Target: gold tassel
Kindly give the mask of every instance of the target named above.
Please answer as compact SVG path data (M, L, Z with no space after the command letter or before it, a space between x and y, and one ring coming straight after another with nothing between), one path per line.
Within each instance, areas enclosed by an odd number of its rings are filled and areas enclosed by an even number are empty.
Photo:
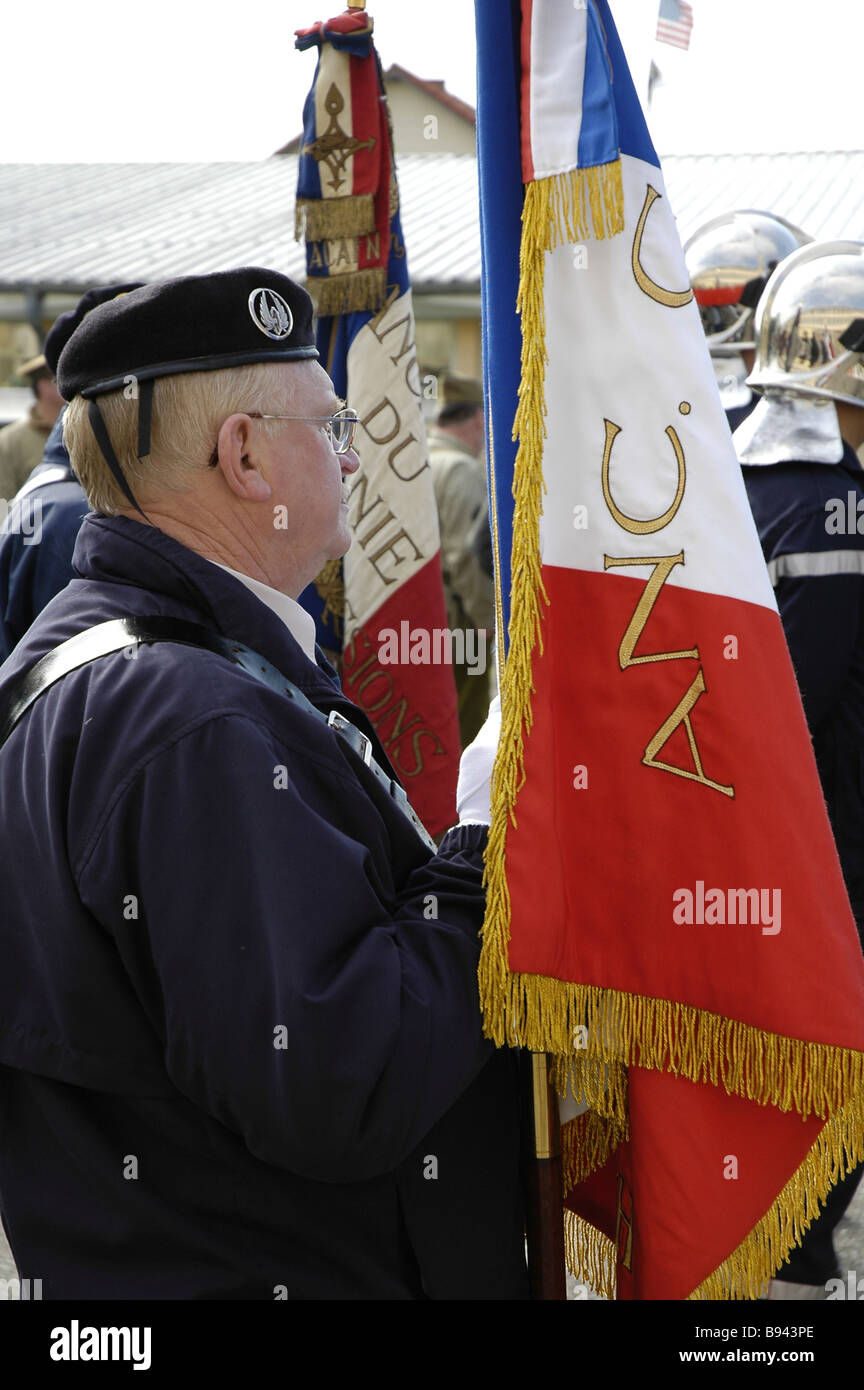
M363 311L378 311L386 300L386 273L384 267L373 267L327 277L307 277L306 287L314 302L316 314L320 317Z
M622 1126L615 1121L600 1115L595 1111L589 1110L564 1124L561 1128L561 1141L563 1188L565 1196L576 1186L587 1179L591 1174L606 1164L620 1144L629 1138L629 1127L626 1123Z
M624 227L623 191L620 159L607 164L572 170L535 181L526 187L526 204L529 196L539 204L538 215L541 250L550 250L561 244L578 243L592 237L599 240L622 232Z
M567 1269L579 1281L588 1285L605 1299L614 1300L616 1296L616 1251L614 1243L603 1233L575 1213L564 1211L565 1240L565 1261Z
M508 972L503 982L503 998L495 1009L500 1033L486 1019L486 1033L499 1045L514 1044L555 1056L549 1073L557 1094L582 1095L591 1108L622 1123L626 1115L626 1069L629 1065L680 1075L693 1082L723 1085L727 1092L787 1112L824 1118L855 1102L864 1103L864 1053L780 1035L682 1003L549 978ZM587 1044L574 1050L575 1037Z
M364 194L349 197L315 199L297 198L295 206L295 239L310 242L348 238L371 234L376 230L373 194Z
M541 605L550 603L542 581L539 548L539 525L544 487L542 467L545 432L545 376L547 361L544 308L545 253L560 241L613 235L623 230L624 220L620 159L610 163L534 181L526 186L523 208L517 310L521 315L521 376L513 435L518 442L513 481L514 507L511 570L511 612L508 649L502 684L502 728L492 781L492 818L485 859L487 898L479 976L481 1002L488 1035L515 1046L518 1040L509 1022L507 1001L508 953L511 908L505 869L507 824L516 825L514 806L524 778L524 738L532 727L532 660L535 647L543 650Z

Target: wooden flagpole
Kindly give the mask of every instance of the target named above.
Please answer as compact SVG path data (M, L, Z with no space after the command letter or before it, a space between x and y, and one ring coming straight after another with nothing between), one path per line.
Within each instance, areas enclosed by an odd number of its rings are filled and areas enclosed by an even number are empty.
M558 1100L548 1078L547 1057L545 1053L531 1053L531 1152L527 1175L527 1236L529 1275L532 1296L535 1300L558 1301L566 1300L566 1288L562 1168Z

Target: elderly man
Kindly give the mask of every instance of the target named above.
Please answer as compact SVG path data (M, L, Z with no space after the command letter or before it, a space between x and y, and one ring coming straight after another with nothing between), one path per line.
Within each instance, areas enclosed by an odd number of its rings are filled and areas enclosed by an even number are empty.
M43 1298L363 1299L520 1298L526 1295L518 1164L519 1115L513 1056L482 1040L476 981L488 760L468 775L478 790L436 852L417 829L369 723L343 696L296 598L324 564L350 546L344 484L357 467L352 422L316 359L308 295L280 273L250 268L146 286L94 309L71 336L58 364L70 454L92 507L75 545L76 578L44 610L0 673L0 888L4 968L0 985L0 1082L7 1140L0 1158L2 1213L21 1277L42 1277ZM82 632L47 663L39 659Z

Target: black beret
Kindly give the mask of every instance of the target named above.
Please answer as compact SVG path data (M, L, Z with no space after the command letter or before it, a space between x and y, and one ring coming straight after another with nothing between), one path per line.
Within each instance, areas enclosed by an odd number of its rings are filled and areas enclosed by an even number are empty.
M75 330L60 355L57 374L59 390L67 401L77 394L91 398L120 388L132 377L139 381L189 372L214 370L246 364L316 358L312 301L304 289L279 272L254 266L148 284L93 308Z
M143 282L137 281L92 288L85 293L74 308L58 317L47 334L43 350L47 365L52 374L56 376L59 357L66 344L85 316L95 307L129 291L142 287Z

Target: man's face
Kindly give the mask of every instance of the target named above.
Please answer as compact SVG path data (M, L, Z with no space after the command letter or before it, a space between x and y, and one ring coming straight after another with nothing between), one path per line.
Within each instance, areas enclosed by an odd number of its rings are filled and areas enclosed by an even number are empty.
M286 563L306 576L304 584L312 581L327 561L341 557L349 549L352 539L348 524L347 479L360 465L354 449L340 455L335 454L326 422L342 405L324 369L315 361L286 365L294 386L292 407L284 412L308 418L275 421L272 439L261 428L258 445L261 470L272 487L273 523L279 551L284 550Z
M42 415L46 422L54 423L65 403L57 388L55 378L41 378L36 384L36 394Z

